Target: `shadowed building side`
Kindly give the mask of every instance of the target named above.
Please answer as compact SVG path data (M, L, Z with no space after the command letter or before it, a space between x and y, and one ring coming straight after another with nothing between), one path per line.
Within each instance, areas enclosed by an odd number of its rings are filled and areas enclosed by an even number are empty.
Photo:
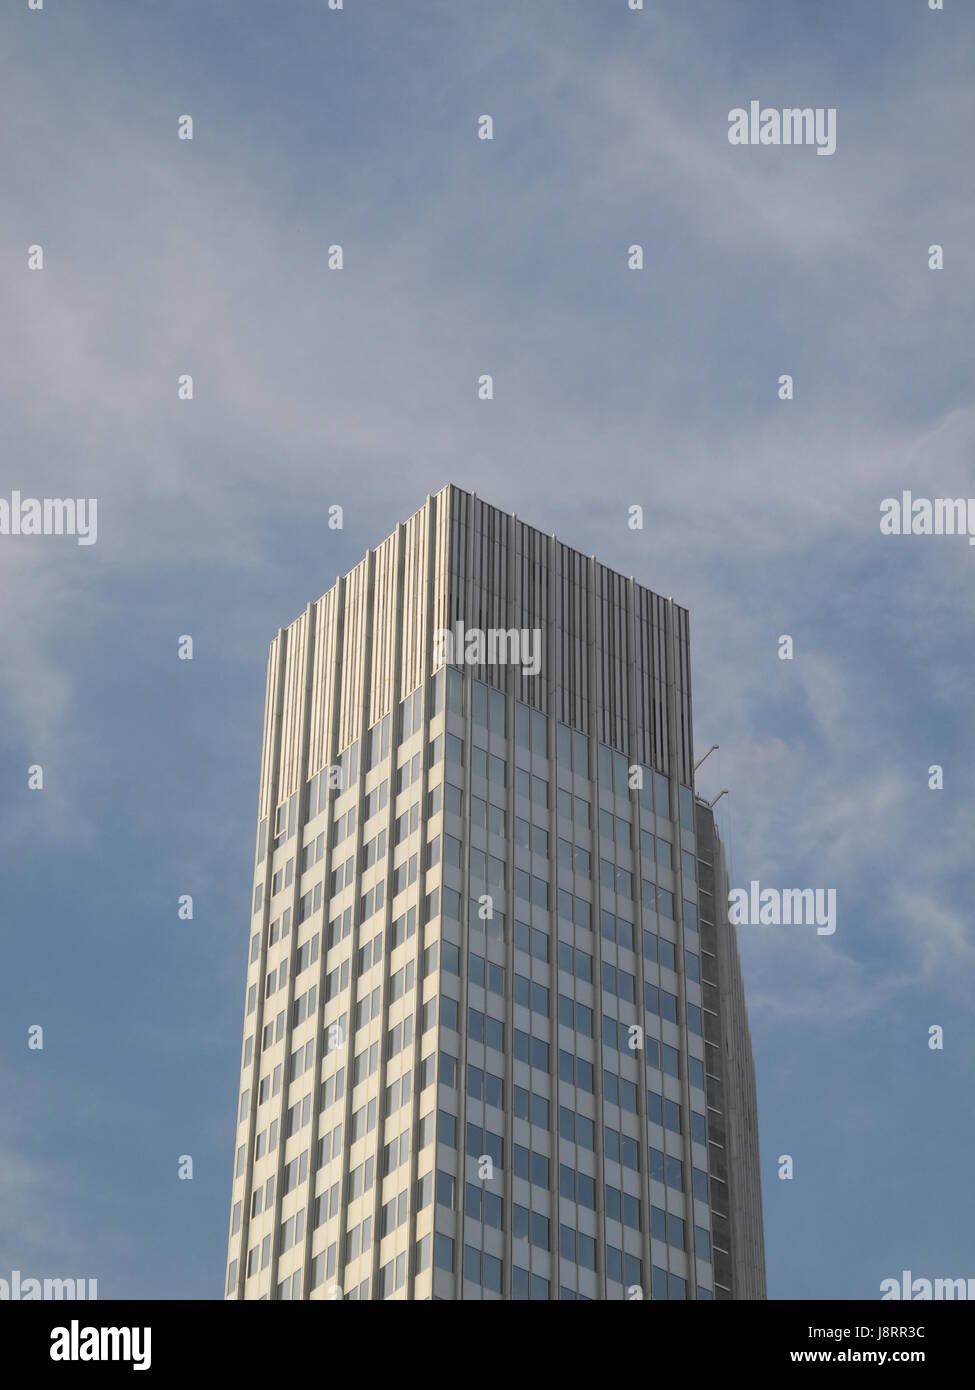
M718 1298L761 1299L767 1298L755 1070L735 926L728 919L729 885L725 854L709 804L696 800L702 986L704 1006L705 1062L713 1233L715 1287Z

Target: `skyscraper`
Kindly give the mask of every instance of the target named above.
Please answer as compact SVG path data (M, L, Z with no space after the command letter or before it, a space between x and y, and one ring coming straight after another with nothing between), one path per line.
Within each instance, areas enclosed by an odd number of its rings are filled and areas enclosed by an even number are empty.
M244 1298L764 1298L765 1287L754 1070L723 856L710 809L694 796L688 613L677 605L452 485L444 488L272 641L269 659L226 1292Z

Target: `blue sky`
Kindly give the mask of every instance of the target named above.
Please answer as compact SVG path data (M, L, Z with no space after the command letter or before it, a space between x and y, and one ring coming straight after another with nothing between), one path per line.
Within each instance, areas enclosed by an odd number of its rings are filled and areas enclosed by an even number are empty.
M0 536L0 843L4 964L0 985L0 1271L97 1277L101 1296L218 1297L223 1273L267 642L448 479L477 492L690 608L697 748L721 745L702 770L700 791L732 790L717 808L736 883L837 888L836 935L743 928L742 949L758 1076L770 1296L876 1297L886 1275L975 1276L972 1231L975 752L971 720L975 552L959 538L881 537L878 504L887 495L973 496L973 11L956 0L932 14L923 0L664 4L631 13L623 0L351 0L336 14L321 1L46 4L41 13L12 2L0 22L1 199L0 494L97 496L99 543ZM837 150L730 147L727 112L755 98L768 106L836 107ZM479 373L494 374L495 401L476 402ZM632 242L647 248L644 273L625 269ZM45 271L27 272L26 247L44 245ZM176 661L179 634L194 635L195 661ZM194 374L194 402L175 399L181 372ZM945 791L927 790L929 764L945 766ZM929 244L945 246L945 270L927 270ZM325 269L331 242L344 246L343 272ZM794 636L795 661L777 660L779 634ZM44 765L45 791L26 790L32 763ZM645 506L645 530L627 530L630 504ZM176 898L189 891L196 917L177 921ZM494 141L474 138L483 112L494 116ZM180 114L194 116L193 143L176 139ZM778 400L779 374L794 375L795 400ZM45 1026L44 1052L25 1046L33 1023ZM175 1178L182 1153L194 1156L194 1181ZM330 504L344 506L344 531L326 528ZM793 1182L775 1177L782 1153L795 1159ZM926 1047L933 1023L945 1029L943 1052Z

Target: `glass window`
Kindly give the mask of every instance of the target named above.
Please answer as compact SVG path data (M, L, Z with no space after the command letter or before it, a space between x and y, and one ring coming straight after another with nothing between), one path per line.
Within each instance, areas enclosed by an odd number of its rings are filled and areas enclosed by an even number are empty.
M538 756L547 757L547 731L548 723L547 716L540 711L532 709L531 714L531 731L532 751Z
M489 729L492 734L504 737L506 721L505 698L502 692L492 689L489 693Z
M461 672L450 667L447 671L447 711L460 715L464 713L463 692L464 680Z
M455 1200L455 1177L439 1169L436 1176L436 1199L438 1204L443 1206L450 1210L454 1210Z
M585 734L573 729L572 734L573 751L572 760L573 770L576 775L586 777L590 776L589 755L589 741Z

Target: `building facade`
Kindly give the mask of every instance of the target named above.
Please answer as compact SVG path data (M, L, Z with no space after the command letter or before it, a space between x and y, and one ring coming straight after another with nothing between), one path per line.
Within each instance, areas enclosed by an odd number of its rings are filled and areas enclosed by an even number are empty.
M448 485L272 641L268 668L255 869L225 1294L234 1298L669 1299L766 1296L754 1072L734 929L727 923L727 875L711 812L694 796L688 615L684 609L479 499Z

